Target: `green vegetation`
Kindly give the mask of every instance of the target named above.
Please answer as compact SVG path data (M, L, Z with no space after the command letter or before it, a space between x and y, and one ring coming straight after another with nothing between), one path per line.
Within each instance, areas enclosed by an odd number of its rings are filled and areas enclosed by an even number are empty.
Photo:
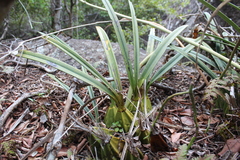
M28 38L37 35L37 31L51 32L53 23L52 16L53 9L51 7L51 0L42 0L38 1L32 0L21 0L22 4L16 2L10 14L10 23L9 32L17 37L21 37ZM66 27L76 26L80 24L86 24L99 21L104 21L109 20L108 14L104 11L94 8L83 3L77 3L77 1L69 1L63 0L62 5L63 5L62 10L61 18L62 28L68 28ZM134 0L133 3L136 10L136 17L147 20L159 22L168 15L179 16L177 12L174 8L174 6L179 6L183 7L189 4L189 0L178 0L174 1L168 0L152 0L148 1L144 0ZM73 31L65 32L69 35L75 38L84 39L95 39L99 36L96 34L96 30L94 26L90 26L79 29L74 29ZM129 6L127 0L120 1L110 1L112 5L116 12L122 13L126 15L130 15L130 11ZM123 22L122 25L127 42L132 42L131 23L127 22ZM147 36L149 29L149 27L143 24L139 24L139 36ZM112 27L106 27L105 29L112 41L117 41L114 35ZM86 2L100 6L103 6L102 2L98 0L90 0ZM105 26L104 24L99 26Z
M148 92L152 84L159 79L174 66L179 63L182 58L187 58L194 64L200 73L205 72L201 76L205 78L207 87L206 92L206 100L214 105L220 105L223 101L228 102L223 105L224 114L229 113L230 107L235 107L239 106L239 92L235 92L231 99L237 106L230 104L226 95L230 96L231 86L234 90L239 91L239 74L235 70L240 69L239 58L235 56L237 62L233 62L233 58L239 48L239 43L230 41L220 37L215 36L211 33L206 36L204 31L201 37L194 39L181 36L181 34L187 26L180 26L172 32L157 24L146 20L153 20L144 14L142 19L137 19L137 15L141 16L140 11L135 12L132 2L117 4L114 0L112 5L108 0L101 0L107 11L98 11L103 19L109 16L112 21L112 34L108 35L101 26L97 26L96 30L104 48L108 63L109 75L114 80L110 82L78 53L73 50L70 46L53 34L47 35L43 34L43 38L70 56L83 66L80 70L66 63L54 58L27 50L23 50L18 56L30 59L50 65L89 84L88 92L91 98L94 98L93 86L108 95L110 102L103 121L100 122L105 125L99 125L98 112L98 107L95 108L95 114L88 113L92 120L95 126L88 127L80 122L77 124L85 131L90 132L89 141L93 151L95 158L106 159L143 159L143 154L139 147L132 147L130 140L135 136L139 136L139 143L144 144L151 143L151 136L155 134L155 125L164 108L167 101L176 95L185 94L190 94L192 105L194 109L194 120L197 133L198 129L196 114L196 110L192 85L189 90L174 94L168 97L158 109L158 115L154 122L149 116L152 110L152 104L148 96ZM119 43L121 52L123 57L129 83L127 93L123 92L123 86L115 55L111 45L110 38ZM149 38L147 48L147 57L141 62L139 58L140 50L140 37L142 33L139 30L139 22L143 23L152 27L149 32ZM131 20L131 26L120 23L114 8L119 8L131 14L131 16L121 15L120 16ZM169 49L173 50L177 53L167 63L162 65L161 68L156 68L157 64L162 57ZM189 146L182 145L177 155L179 159L185 159L187 151L191 146L197 136L195 136L191 141ZM132 63L128 50L127 41L131 41L126 37L131 37L134 48L134 58ZM225 56L224 51L221 46L224 42L225 46L232 47L231 53L229 57ZM168 34L166 37L159 37L155 35L155 28L162 30ZM146 4L145 0L140 3L135 2L138 9L145 5L157 5L156 1ZM68 91L70 87L59 80L53 75L49 75ZM73 97L81 106L85 105L76 93ZM174 44L175 40L181 40L186 42L184 46L178 41L181 46ZM218 47L211 47L206 42L212 40ZM209 14L205 14L209 19L209 25L212 18ZM171 9L163 12L175 14ZM118 137L118 133L125 133L123 137ZM214 25L212 22L210 30L214 31ZM208 83L206 76L210 77L210 83ZM89 108L85 107L85 111L89 112ZM93 106L96 106L96 102L92 101ZM210 159L211 155L203 159ZM200 49L205 50L203 54ZM146 122L144 125L140 122ZM209 56L204 53L208 52ZM213 39L208 37L214 37Z
M13 140L9 140L11 141L6 141L1 144L1 151L4 153L6 153L4 154L10 158L12 158L16 156L16 147L15 149L16 145L16 142Z

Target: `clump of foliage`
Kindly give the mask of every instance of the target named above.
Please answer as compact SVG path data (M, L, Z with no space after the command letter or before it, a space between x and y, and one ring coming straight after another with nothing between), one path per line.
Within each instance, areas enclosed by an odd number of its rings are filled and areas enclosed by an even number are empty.
M181 26L172 32L157 24L149 21L141 20L137 20L135 11L132 3L128 1L130 7L131 17L123 15L124 17L132 20L132 33L134 48L134 59L131 61L128 50L127 42L118 18L111 5L108 0L102 0L105 7L111 20L121 52L123 57L129 83L129 87L126 94L123 91L123 87L115 55L112 48L109 37L102 27L97 26L96 29L101 40L107 58L109 70L109 75L114 80L110 82L80 55L64 42L55 35L42 35L46 40L56 46L82 65L82 69L78 69L59 60L40 54L25 50L18 55L20 56L47 64L73 76L104 92L109 98L111 102L107 110L104 120L104 125L99 125L97 118L92 115L92 119L96 126L88 127L79 121L78 126L91 134L90 141L93 152L95 152L96 158L105 159L136 159L143 158L143 154L140 150L138 146L132 146L131 140L133 139L133 136L138 136L140 144L150 143L149 139L155 131L155 122L151 124L148 116L153 107L147 94L152 83L159 79L184 57L192 61L212 79L215 79L219 76L208 67L208 64L215 69L219 69L219 65L224 61L229 62L230 60L215 51L206 44L200 45L201 37L196 39L191 39L180 36L180 33L188 26ZM150 32L146 58L142 61L139 60L140 48L138 22L145 23L153 27ZM178 52L165 64L160 68L156 69L157 64L162 56L169 48ZM208 52L214 56L214 61L195 50L196 46ZM154 28L161 29L169 34L165 37L156 37ZM182 45L181 47L177 46L172 43L177 38L187 42L186 46ZM79 104L83 105L82 100L76 95L73 96ZM179 156L180 158L185 156L186 150L183 148ZM69 87L58 80L57 80L65 89L69 91ZM235 67L240 68L239 63L230 63ZM94 96L92 88L88 88L91 96ZM159 115L160 115L165 103L159 108ZM50 77L56 80L56 76L50 75ZM120 131L123 137L118 137ZM216 60L221 63L216 64ZM155 46L155 42L159 44ZM97 114L97 106L95 112Z

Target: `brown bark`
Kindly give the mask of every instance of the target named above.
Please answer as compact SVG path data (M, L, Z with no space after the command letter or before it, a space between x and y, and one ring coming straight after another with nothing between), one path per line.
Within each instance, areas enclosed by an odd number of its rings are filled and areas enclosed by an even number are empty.
M62 0L51 0L51 9L53 21L52 22L52 28L55 30L60 30L61 28L61 20L62 4Z

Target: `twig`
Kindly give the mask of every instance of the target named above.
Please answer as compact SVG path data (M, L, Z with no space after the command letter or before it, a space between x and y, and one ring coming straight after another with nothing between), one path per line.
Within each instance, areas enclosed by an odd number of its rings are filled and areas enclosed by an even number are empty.
M29 152L25 154L21 159L22 160L23 160L27 159L29 155L33 152L43 144L47 142L54 134L55 130L52 131L42 139L40 140L42 141L40 141L33 146L33 148L28 151Z
M62 86L55 84L54 83L49 81L43 80L46 75L48 75L48 73L45 73L47 74L43 74L40 78L40 81L43 83L47 84L60 88L60 89L64 89Z
M64 111L61 118L60 124L55 134L53 141L51 143L50 150L51 150L48 155L47 158L49 160L54 160L57 155L58 151L60 150L62 146L61 141L61 137L62 139L63 134L62 134L64 130L65 124L67 117L71 104L73 97L74 91L76 87L76 86L74 83L71 87L71 88L69 92L65 107L64 106Z
M212 134L208 136L198 140L199 141L195 141L195 143L198 143L206 139L214 137L214 134Z
M167 92L172 91L174 93L178 92L180 91L172 87L160 84L160 83L155 82L150 85L159 89L161 89L165 91L169 91Z
M6 61L2 64L11 63L15 63L19 65L28 66L32 66L42 69L47 72L49 73L53 73L57 71L57 69L52 69L52 70L40 64L34 63L28 63L30 62L26 63L13 60L8 60Z
M0 39L0 41L4 39L5 38L8 31L9 25L9 14L8 17L4 20L3 31L2 35Z
M1 139L2 139L9 135L18 125L23 119L28 112L29 114L29 109L27 108L23 113L14 124L9 130L7 134L0 138Z
M141 100L141 96L139 101L138 99L137 107L136 105L136 111L132 120L132 122L128 132L128 136L125 138L125 142L121 155L120 159L123 160L125 159L126 151L127 153L128 143L130 144L130 139L134 139L132 138L135 133L136 132L133 132L134 127L136 123L135 123L139 112L138 112Z
M32 21L29 14L27 9L25 7L21 1L22 0L18 0L21 5L26 13L28 18L28 19L31 29L33 29Z
M162 126L166 128L167 127L168 128L172 128L178 130L193 131L195 130L195 128L185 127L177 125L169 124L170 123L165 123L161 121L158 121L158 123Z
M20 103L26 99L40 94L41 93L47 93L47 91L45 90L43 91L41 91L29 93L25 93L19 98L10 106L9 106L1 116L0 119L0 128L4 127L3 126L3 125L10 114Z

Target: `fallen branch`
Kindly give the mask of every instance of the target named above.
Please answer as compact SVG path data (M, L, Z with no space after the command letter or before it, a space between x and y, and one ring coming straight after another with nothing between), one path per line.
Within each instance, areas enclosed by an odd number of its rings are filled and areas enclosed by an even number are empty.
M60 124L51 143L49 148L47 149L50 150L50 151L47 157L48 160L54 160L57 155L58 151L61 149L62 145L61 140L63 135L64 127L65 129L65 124L67 117L71 104L73 97L74 91L76 87L75 83L71 88L69 92L65 107L64 106L64 111L61 118Z
M41 93L47 93L47 91L45 90L43 91L41 91L29 93L25 93L13 103L13 104L9 106L1 116L0 119L0 128L2 128L5 122L8 117L12 112L20 103L26 99L40 94Z
M38 148L48 141L54 134L54 131L52 131L42 139L41 138L41 142L40 140L37 144L34 145L32 149L21 158L21 160L24 160L28 158L28 156Z
M57 69L50 69L45 66L44 66L40 64L35 63L31 63L27 62L27 63L22 62L13 60L8 60L4 62L4 64L9 63L16 63L17 65L28 66L33 66L41 69L47 72L48 73L53 73L57 71Z

